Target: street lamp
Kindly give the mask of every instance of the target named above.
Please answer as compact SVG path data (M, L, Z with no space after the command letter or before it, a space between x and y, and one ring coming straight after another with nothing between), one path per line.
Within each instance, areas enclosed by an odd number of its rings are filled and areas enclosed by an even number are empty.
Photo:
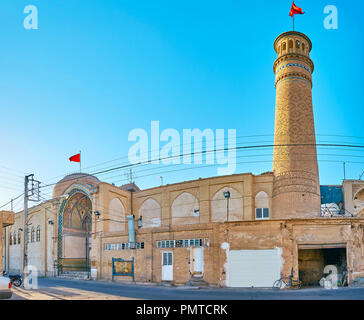
M224 196L227 200L227 221L229 221L229 205L230 193L231 192L227 191L225 193L224 191Z

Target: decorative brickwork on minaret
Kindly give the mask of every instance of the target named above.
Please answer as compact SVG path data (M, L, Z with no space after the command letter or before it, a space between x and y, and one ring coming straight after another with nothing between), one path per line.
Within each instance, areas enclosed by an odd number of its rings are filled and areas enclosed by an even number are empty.
M275 40L274 48L278 56L274 64L276 95L275 126L273 165L274 178L272 218L291 218L314 217L320 215L320 192L317 159L312 100L312 75L314 68L313 63L309 56L312 46L310 39L304 34L297 32L287 32L282 34Z

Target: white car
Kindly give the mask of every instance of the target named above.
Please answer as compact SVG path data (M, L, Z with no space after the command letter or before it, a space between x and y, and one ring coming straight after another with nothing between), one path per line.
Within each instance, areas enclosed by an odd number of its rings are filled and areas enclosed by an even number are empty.
M0 299L8 299L12 297L11 283L9 277L1 276L0 277Z

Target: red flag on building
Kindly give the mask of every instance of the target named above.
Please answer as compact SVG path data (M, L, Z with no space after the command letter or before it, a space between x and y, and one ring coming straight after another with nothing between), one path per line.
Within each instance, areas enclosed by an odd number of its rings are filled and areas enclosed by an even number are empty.
M70 161L73 162L81 162L81 155L80 153L75 155L74 155L69 158Z
M302 8L296 6L294 2L293 1L292 5L289 15L290 16L293 18L294 16L294 14L304 14L304 11L303 13Z

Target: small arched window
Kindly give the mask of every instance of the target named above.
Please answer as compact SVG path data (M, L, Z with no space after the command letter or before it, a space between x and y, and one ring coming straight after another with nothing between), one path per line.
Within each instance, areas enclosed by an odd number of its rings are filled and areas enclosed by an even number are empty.
M300 48L300 44L301 44L299 40L296 40L296 48L299 49Z
M18 230L18 244L21 244L21 232L22 231Z
M284 42L282 46L282 50L285 51L286 49L286 42Z
M40 242L40 226L37 227L36 236L36 241L39 242Z
M12 241L13 237L12 239L13 235L10 231L9 245L12 245Z
M268 219L270 218L269 207L269 197L266 192L262 191L261 191L256 195L255 200L255 204L256 218L257 220L264 219Z
M289 40L289 49L292 49L293 47L293 41L291 40Z
M31 232L31 242L34 242L35 240L35 229L36 228L32 227Z
M306 44L302 43L302 51L305 51L305 45Z

